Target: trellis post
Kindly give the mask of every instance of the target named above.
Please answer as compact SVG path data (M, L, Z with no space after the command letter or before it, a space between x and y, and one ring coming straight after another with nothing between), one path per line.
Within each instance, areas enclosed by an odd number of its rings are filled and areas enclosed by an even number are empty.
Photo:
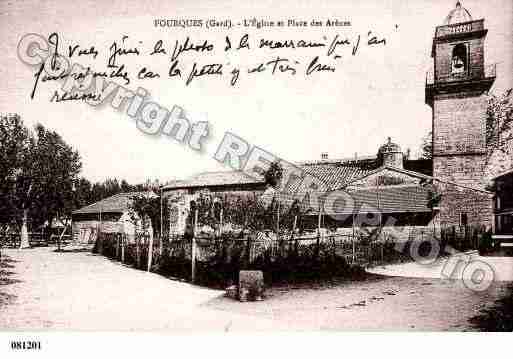
M126 239L126 235L124 234L122 234L121 241L121 262L124 263L125 261L125 251Z
M197 230L198 214L198 210L196 207L194 215L193 234L192 238L191 255L191 279L192 283L195 283L196 261L196 238Z
M149 272L151 268L153 252L153 230L150 230L149 233L149 239L148 252L147 271Z

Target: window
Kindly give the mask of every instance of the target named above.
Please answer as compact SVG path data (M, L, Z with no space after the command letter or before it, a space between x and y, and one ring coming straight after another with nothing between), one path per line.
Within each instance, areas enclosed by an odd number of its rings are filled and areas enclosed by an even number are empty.
M452 64L451 73L454 74L461 74L466 72L467 68L467 48L465 44L457 44L453 49L452 53L452 57L451 66Z

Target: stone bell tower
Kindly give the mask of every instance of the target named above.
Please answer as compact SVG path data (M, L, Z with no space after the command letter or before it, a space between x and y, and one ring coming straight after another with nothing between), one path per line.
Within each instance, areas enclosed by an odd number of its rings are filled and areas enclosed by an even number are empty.
M425 100L432 108L433 160L433 176L438 179L477 189L484 189L484 170L486 154L486 122L487 100L486 95L495 80L495 67L484 67L484 43L487 31L484 27L484 19L473 20L469 11L458 1L455 8L447 16L443 25L436 27L431 56L434 60L434 71L429 73L426 79Z

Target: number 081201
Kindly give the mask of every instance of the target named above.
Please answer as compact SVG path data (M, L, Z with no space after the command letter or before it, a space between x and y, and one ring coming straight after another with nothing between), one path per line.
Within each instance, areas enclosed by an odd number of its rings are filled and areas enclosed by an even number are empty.
M11 341L11 349L14 350L41 350L41 342L37 341Z

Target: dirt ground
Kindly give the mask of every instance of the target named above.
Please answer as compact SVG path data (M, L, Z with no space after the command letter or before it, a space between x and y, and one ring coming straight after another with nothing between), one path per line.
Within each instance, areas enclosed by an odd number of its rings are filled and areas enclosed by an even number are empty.
M54 248L36 248L25 250L4 250L0 267L0 330L81 330L194 331L343 330L476 330L469 320L490 308L496 301L504 298L509 292L507 282L494 283L486 292L471 292L460 281L416 278L388 277L373 275L362 281L346 281L314 286L281 286L268 289L265 300L261 302L240 303L223 296L223 292L194 286L123 266L117 262L83 251L54 252Z

